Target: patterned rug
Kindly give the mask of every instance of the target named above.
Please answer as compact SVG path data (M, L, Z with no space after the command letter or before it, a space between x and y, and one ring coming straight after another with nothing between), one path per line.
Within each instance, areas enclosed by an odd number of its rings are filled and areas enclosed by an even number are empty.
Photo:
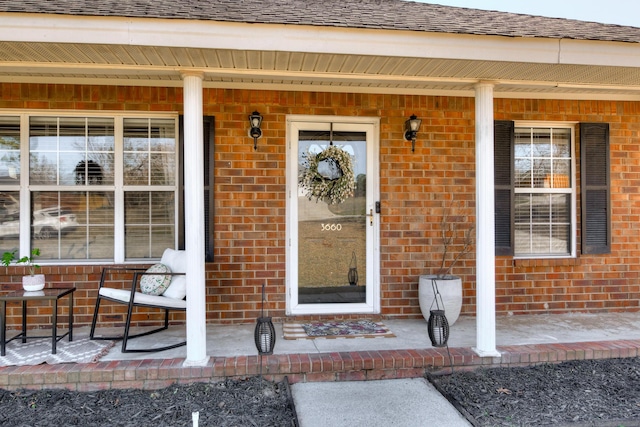
M330 321L303 323L286 323L283 325L284 339L292 340L297 339L309 339L324 338L328 339L347 338L388 338L396 336L382 323L366 320L356 320L352 321Z
M32 339L23 344L19 338L8 343L6 347L6 356L0 356L0 366L25 365L36 365L44 363L52 364L69 363L91 363L96 362L103 356L115 345L115 341L101 341L89 340L88 338L78 339L71 342L65 337L57 343L56 350L56 354L51 354L51 339Z

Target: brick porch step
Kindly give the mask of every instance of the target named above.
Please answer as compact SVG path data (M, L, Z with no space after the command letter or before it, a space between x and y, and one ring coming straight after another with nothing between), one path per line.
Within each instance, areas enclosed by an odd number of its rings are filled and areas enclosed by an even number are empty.
M503 357L480 357L469 348L436 349L392 350L303 354L283 354L264 356L262 360L262 373L266 379L280 380L287 375L290 383L304 382L369 380L422 377L427 372L435 373L448 371L451 359L455 370L481 367L508 367L574 360L634 357L639 355L640 339L590 342L502 346L498 348ZM260 374L260 359L258 355L244 356L211 358L205 367L183 367L184 359L155 359L112 361L84 364L69 364L25 366L15 366L0 368L0 388L12 390L24 388L30 389L65 388L70 390L87 391L115 388L159 389L175 383L214 382L231 377L246 377Z

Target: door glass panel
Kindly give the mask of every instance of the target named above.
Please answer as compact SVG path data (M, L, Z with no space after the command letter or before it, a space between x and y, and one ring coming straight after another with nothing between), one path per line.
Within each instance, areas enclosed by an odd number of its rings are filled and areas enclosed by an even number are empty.
M366 229L369 219L366 210L366 148L366 132L301 131L299 135L298 154L298 304L366 303L367 269L367 246ZM336 203L327 198L309 197L309 189L300 185L300 179L309 167L309 161L331 145L340 148L351 157L355 187L352 195ZM324 161L318 163L318 174L322 176L327 186L331 185L344 176L336 162Z

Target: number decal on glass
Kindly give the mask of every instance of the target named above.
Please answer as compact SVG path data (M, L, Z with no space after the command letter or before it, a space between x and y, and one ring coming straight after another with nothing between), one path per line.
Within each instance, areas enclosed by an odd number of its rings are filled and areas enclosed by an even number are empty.
M321 224L322 228L322 231L341 231L342 227L342 225L340 224Z

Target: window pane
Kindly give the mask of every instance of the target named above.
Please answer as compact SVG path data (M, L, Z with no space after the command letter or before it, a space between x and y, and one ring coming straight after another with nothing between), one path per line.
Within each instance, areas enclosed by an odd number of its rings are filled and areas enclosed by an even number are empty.
M515 156L517 158L531 158L531 128L516 128L514 132Z
M551 129L533 129L532 136L532 158L549 158L551 155Z
M58 119L55 117L30 117L30 136L29 140L30 146L30 150L35 151L57 151L58 147Z
M165 248L175 246L175 204L173 192L125 192L125 224L126 258L160 257Z
M175 121L163 119L124 119L124 140L125 148L124 157L125 185L175 185L176 159Z
M20 119L17 117L0 117L0 185L18 185L20 178Z
M531 159L527 158L525 159L516 159L515 164L515 186L518 188L531 188L532 184L532 166Z
M533 159L533 188L545 188L545 181L549 175L551 171L551 161L548 159Z
M571 212L571 200L569 194L555 194L550 196L551 206L551 222L555 223L570 224L572 219L570 218Z
M571 194L517 194L515 198L515 249L517 254L533 254L564 255L570 252L571 209Z
M571 134L570 129L553 129L553 135L554 157L559 158L570 159L571 157L570 147Z
M52 185L56 185L57 181L58 159L58 153L54 152L30 153L30 155L30 183L33 185L44 185L48 184Z
M33 192L32 197L32 206L33 220L31 225L32 233L32 247L39 247L42 253L41 258L46 259L113 259L113 236L114 226L113 209L111 201L113 197L112 193L96 192Z
M19 192L0 192L0 238L2 238L2 243L3 251L10 251L19 248L19 234L20 228L19 221L20 217L19 196Z
M114 134L114 118L50 118L33 117L30 123L30 141L31 183L38 185L90 185L113 184Z
M87 138L86 149L81 160L74 167L73 172L76 185L114 185L114 122L112 118L89 118L87 121Z
M58 182L58 119L54 117L30 117L29 139L30 159L30 184L41 185L56 185Z

